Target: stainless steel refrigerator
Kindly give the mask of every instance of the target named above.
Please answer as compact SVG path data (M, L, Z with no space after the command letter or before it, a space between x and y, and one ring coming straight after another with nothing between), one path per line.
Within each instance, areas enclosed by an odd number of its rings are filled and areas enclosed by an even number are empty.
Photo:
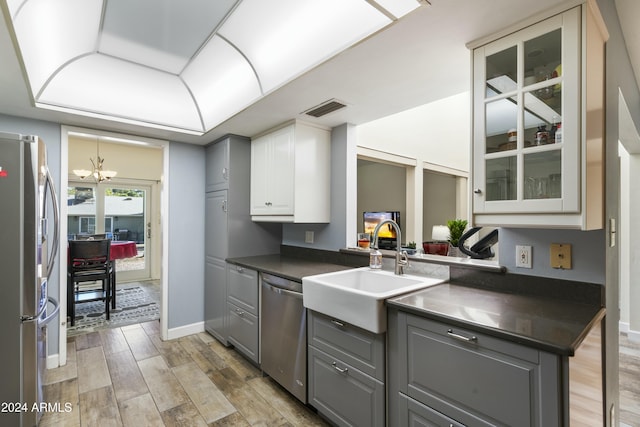
M58 244L58 206L52 179L47 166L45 144L37 137L0 132L0 344L3 348L0 352L0 425L29 427L37 425L42 413L42 388L46 354L46 324L58 315L58 302L48 295L48 283L52 270Z

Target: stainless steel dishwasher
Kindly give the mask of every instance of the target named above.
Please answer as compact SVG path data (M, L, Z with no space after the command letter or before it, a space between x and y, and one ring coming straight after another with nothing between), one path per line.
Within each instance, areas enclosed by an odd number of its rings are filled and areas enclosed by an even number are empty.
M268 274L261 273L262 292L261 313L261 363L263 371L275 380L303 403L307 404L307 390L306 386L307 372L306 310L303 305L302 288L301 283Z

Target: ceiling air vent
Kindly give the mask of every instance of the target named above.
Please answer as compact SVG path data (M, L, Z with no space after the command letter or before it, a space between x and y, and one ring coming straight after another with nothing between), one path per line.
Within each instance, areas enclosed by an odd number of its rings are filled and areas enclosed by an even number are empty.
M320 117L347 106L343 103L334 99L332 99L314 107L313 107L303 113L315 117Z

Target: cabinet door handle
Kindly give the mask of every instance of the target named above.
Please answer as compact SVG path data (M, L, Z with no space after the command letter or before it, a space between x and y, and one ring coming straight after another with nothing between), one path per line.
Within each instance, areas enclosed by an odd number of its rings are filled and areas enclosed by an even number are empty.
M227 201L225 199L222 203L222 207L221 205L222 211L226 213L228 209L227 205Z
M348 372L348 368L347 367L343 368L338 367L336 363L337 362L332 362L332 365L336 371L343 374Z
M225 166L222 170L222 175L223 179L228 180L228 170Z
M236 311L236 314L242 317L245 313L245 312L239 309L234 310Z
M476 342L478 337L474 336L468 337L455 333L452 329L448 329L447 334L451 337L458 340L466 342Z
M238 266L236 267L237 271L237 272L242 273L244 272L244 268L240 266Z
M333 319L332 318L331 323L340 328L344 328L345 326L345 324L344 323L339 321L335 319Z

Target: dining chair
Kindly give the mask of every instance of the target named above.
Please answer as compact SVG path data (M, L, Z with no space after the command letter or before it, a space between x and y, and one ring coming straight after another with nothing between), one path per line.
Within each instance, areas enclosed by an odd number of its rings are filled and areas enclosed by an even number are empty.
M106 239L107 237L106 233L102 233L104 234L79 234L75 236L75 240L95 240Z
M105 311L106 319L110 320L110 307L115 310L115 278L113 262L110 258L110 249L111 241L107 239L98 239L94 240L69 240L69 258L67 280L67 314L70 318L71 326L75 326L75 305L85 302L94 301L105 301ZM100 287L82 286L79 284L93 283L100 281Z

